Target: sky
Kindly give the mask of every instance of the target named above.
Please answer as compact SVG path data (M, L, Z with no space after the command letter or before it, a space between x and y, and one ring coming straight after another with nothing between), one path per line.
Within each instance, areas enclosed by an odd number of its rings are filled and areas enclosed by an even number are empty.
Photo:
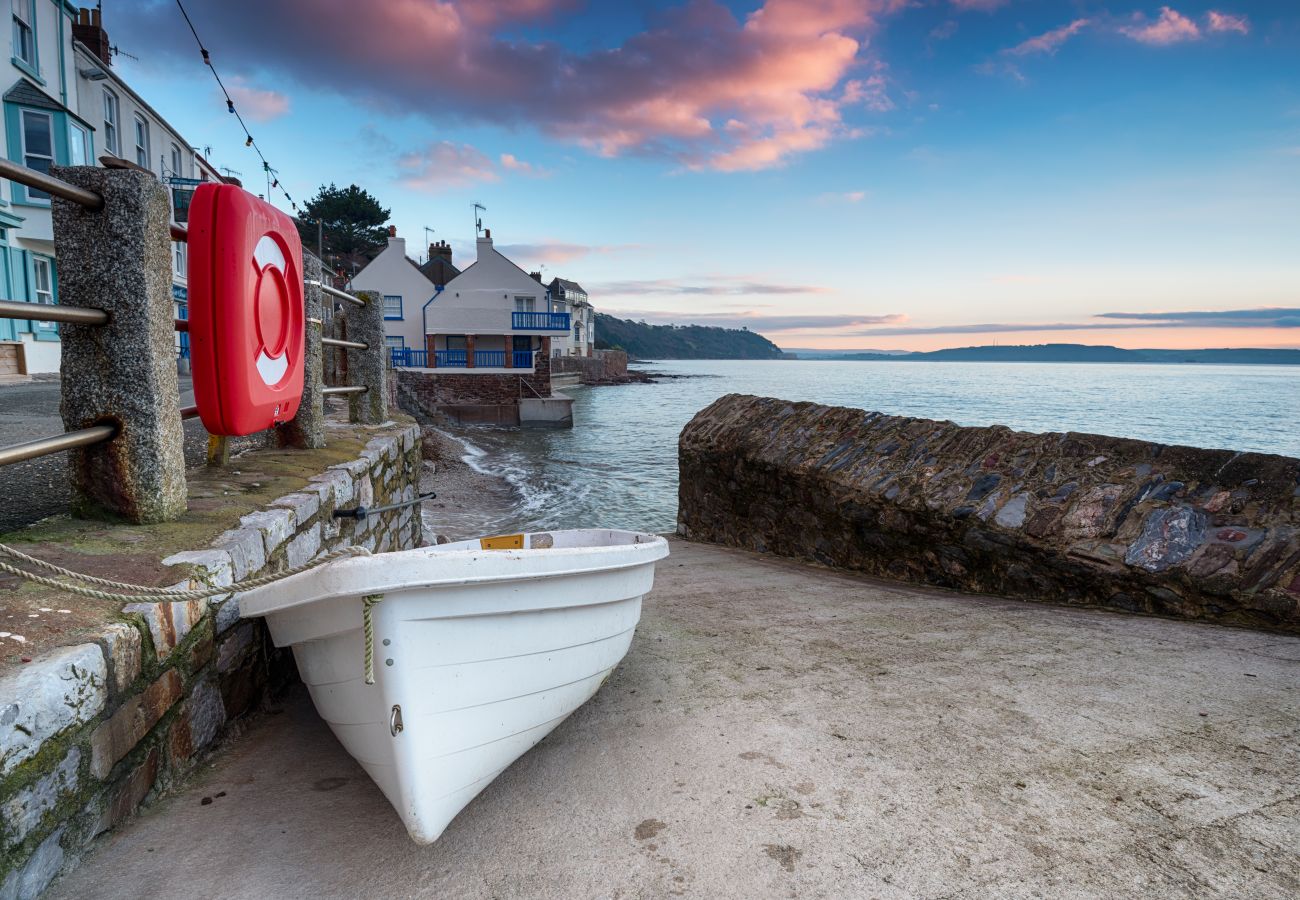
M599 311L647 321L748 327L787 348L924 349L981 344L1071 342L1129 347L1300 347L1300 4L1291 0L1176 0L1172 3L1069 0L586 0L186 0L195 27L283 187L300 204L324 184L359 184L380 199L417 260L428 238L450 241L460 265L473 260L475 201L499 248L526 269L581 282ZM240 172L246 187L263 194L268 186L173 0L106 0L103 15L122 75L215 164ZM269 199L291 212L278 188Z

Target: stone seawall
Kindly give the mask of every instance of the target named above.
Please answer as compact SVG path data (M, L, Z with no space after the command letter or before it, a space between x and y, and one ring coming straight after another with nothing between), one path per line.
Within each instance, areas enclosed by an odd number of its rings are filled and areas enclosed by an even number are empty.
M400 369L390 370L393 393L401 407L411 415L422 418L440 414L454 421L469 424L520 425L520 398L525 397L551 398L551 359L538 352L534 372L467 374L466 369Z
M256 706L269 683L291 676L292 657L273 649L263 621L239 619L237 599L217 606L203 601L130 604L93 630L77 634L75 644L48 650L0 677L0 900L35 897L95 839L189 772L230 722ZM377 506L415 497L422 465L418 426L405 422L374 429L358 455L309 478L302 487L241 518L211 544L162 559L163 566L179 566L172 579L188 577L222 585L304 562L324 552L355 543L376 551L412 548L422 542L418 509L408 507L358 521L331 517L335 507ZM50 605L84 606L80 598L61 593ZM258 467L255 453L231 466ZM119 529L113 538L127 542L133 536ZM130 570L111 573L132 581Z
M815 561L884 577L1045 602L1094 606L1300 633L1300 460L1273 455L1190 448L1096 435L1016 432L1004 427L975 427L753 396L727 395L696 415L680 435L679 533L688 538Z
M582 384L597 384L616 383L628 376L628 356L623 350L596 350L591 357L565 356L552 359L552 369L555 374L578 374Z

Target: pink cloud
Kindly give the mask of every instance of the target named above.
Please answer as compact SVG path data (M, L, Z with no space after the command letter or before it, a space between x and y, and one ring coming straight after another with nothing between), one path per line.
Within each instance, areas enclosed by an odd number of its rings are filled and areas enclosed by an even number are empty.
M552 175L551 171L535 164L524 161L509 153L502 153L499 158L502 168L513 172L532 177L546 178Z
M431 143L424 151L406 153L398 158L397 165L402 174L398 180L406 187L427 192L435 192L482 182L492 182L500 179L491 159L477 149L467 144L457 144L447 141Z
M286 95L272 90L265 90L254 87L241 77L237 76L229 79L228 90L240 114L247 119L260 122L270 121L286 114L290 111L290 100Z
M666 157L687 168L731 171L768 168L857 133L843 122L845 82L868 58L863 48L881 19L910 5L910 0L766 0L754 12L739 17L719 0L683 0L683 5L652 14L646 27L619 42L592 51L529 37L520 26L544 17L564 15L577 5L572 0L397 0L366 5L365 27L358 27L355 0L227 0L204 24L206 41L231 61L275 69L300 81L362 98L384 111L421 113L436 122L453 120L536 127L551 136L607 156L631 154ZM150 4L129 4L119 13L124 31L151 36L158 54L180 53L181 37L151 23Z
M864 79L849 80L846 84L840 101L845 105L859 104L874 112L885 112L895 109L895 104L888 94L885 76L879 74L874 74Z
M1089 25L1089 19L1081 18L1073 21L1066 25L1028 39L1017 45L1002 52L1013 55L1025 55L1037 53L1054 54L1057 49L1071 37Z
M1207 29L1212 32L1236 32L1244 35L1249 33L1249 24L1245 16L1238 16L1210 10L1207 14Z
M1194 21L1169 7L1163 6L1158 20L1149 24L1141 14L1134 14L1135 25L1120 27L1119 32L1139 42L1152 45L1163 46L1198 39L1202 34Z

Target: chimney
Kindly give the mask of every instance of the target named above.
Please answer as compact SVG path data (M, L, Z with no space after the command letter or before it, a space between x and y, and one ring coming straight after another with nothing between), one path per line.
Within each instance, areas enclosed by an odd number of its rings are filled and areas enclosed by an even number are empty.
M531 277L539 283L543 282L542 281L542 273L539 271L529 272L530 277Z
M429 251L428 258L430 262L440 259L450 266L452 259L452 250L449 244L443 240L429 245Z
M83 44L101 61L107 66L112 66L110 43L106 32L102 26L101 14L99 9L80 8L77 19L72 26L73 38Z
M491 236L490 229L486 229L484 235L477 237L477 249L478 259L482 260L485 256L485 250L491 251L493 244Z
M388 235L391 239L397 237L397 229L395 225L390 225L388 228Z

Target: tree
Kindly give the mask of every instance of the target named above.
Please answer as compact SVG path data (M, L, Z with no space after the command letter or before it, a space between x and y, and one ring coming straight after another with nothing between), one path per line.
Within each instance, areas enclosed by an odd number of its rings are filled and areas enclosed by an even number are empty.
M319 218L323 229L323 250L327 263L346 270L366 265L385 246L387 234L385 226L390 216L390 209L382 207L374 196L354 183L343 190L332 183L328 187L322 186L315 197L307 201L296 223L305 247L314 251L317 247Z

